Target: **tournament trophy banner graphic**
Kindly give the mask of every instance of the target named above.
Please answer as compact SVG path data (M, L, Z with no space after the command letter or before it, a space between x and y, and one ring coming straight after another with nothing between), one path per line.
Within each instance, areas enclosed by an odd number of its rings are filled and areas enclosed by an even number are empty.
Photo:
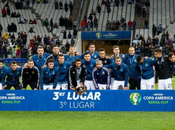
M175 90L97 90L91 90L86 91L83 95L77 93L73 90L62 91L54 90L41 90L37 91L31 90L30 91L26 90L25 91L19 90L8 90L4 91L0 91L0 111L175 111Z

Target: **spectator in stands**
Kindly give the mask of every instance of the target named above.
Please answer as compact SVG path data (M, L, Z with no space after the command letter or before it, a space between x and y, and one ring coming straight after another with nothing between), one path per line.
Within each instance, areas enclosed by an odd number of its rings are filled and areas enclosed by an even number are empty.
M16 53L17 58L21 58L21 50L19 46L18 49Z
M29 32L30 33L36 33L34 31L34 27L30 27Z
M95 10L94 12L93 8L90 14L91 15L96 15Z
M116 30L118 30L120 26L120 22L121 21L117 20L116 25Z
M37 0L38 5L41 1L42 0Z
M27 58L28 50L26 47L27 46L24 46L21 51L21 58Z
M128 0L128 4L131 4L133 2L130 0Z
M72 30L73 24L72 18L69 18L69 22L68 20L69 24L69 30Z
M24 24L25 22L22 20L20 18L18 23L20 24Z
M2 46L0 48L0 58L3 58L4 52L4 50Z
M172 40L170 39L168 39L166 43L166 45L172 45Z
M26 9L26 6L27 4L25 0L23 2L23 9Z
M107 6L107 10L108 16L111 11L110 5L108 8Z
M32 18L30 18L29 23L29 24L33 24L33 22Z
M111 23L109 19L108 20L106 24L106 30L109 31L111 30Z
M53 19L51 17L50 24L51 29L50 32L54 31L53 30Z
M50 40L50 44L53 45L56 43L54 39L53 38Z
M150 4L149 0L147 0L145 4L146 8L146 13L149 14L149 10Z
M44 40L44 44L48 45L48 38L45 34Z
M68 10L68 3L66 1L64 5L65 11L66 13Z
M102 5L106 5L106 1L104 0L102 0Z
M132 23L130 19L129 20L128 24L128 28L130 31L132 27Z
M72 37L71 42L71 46L74 46L75 42L75 41Z
M94 22L94 27L97 28L98 24L98 20L96 16L95 15Z
M91 21L88 21L87 24L87 31L90 31L91 25Z
M145 19L146 15L146 7L144 3L142 9L143 16Z
M8 32L12 32L11 27L10 23L9 25L8 23L7 30Z
M21 14L19 12L16 14L16 18L22 17L21 16Z
M61 0L59 3L60 10L61 9L63 8L63 4Z
M162 25L160 23L159 26L157 28L157 34L158 36L161 32L162 34Z
M101 9L101 7L99 3L97 7L97 11L100 15Z
M139 3L136 7L137 9L137 15L139 19L141 16L142 9Z
M10 12L10 7L7 7L7 15L11 16L10 15L11 13Z
M72 35L69 31L68 38L69 39L73 38L72 37Z
M175 33L174 35L174 39L173 37L175 43Z
M6 13L5 5L2 10L2 13L3 17L6 17L7 11Z
M168 41L169 37L169 34L167 30L166 34L166 38Z
M64 18L61 16L59 19L59 25L62 26L64 25Z
M48 18L46 18L43 23L44 23L44 26L46 26L46 29L49 24Z
M113 21L111 27L112 30L116 30L116 25L115 21Z
M145 29L148 29L148 21L149 20L145 19L144 24Z
M67 34L66 30L64 30L62 31L63 35L63 39L66 39L67 38Z
M73 4L72 1L70 1L69 6L70 11L70 15L72 15L73 8Z
M57 11L58 7L58 1L56 0L55 1L54 5L55 3L55 8Z
M123 8L124 4L124 1L126 0L119 0L121 1L121 5Z
M157 31L157 28L154 23L152 29L153 34L153 38L155 36Z
M133 27L133 31L135 34L136 23L135 18L132 23Z
M55 44L59 46L58 47L60 46L60 42L59 39L57 39Z
M32 4L34 7L35 0L32 0Z
M2 33L3 28L1 24L0 25L0 30Z
M118 8L119 4L119 0L115 0L115 4Z
M69 52L70 44L68 40L65 46L66 48L66 52Z
M8 58L12 58L12 46L11 48L8 44L7 47L7 54Z
M35 18L32 22L32 24L37 24L37 20Z
M82 31L85 31L86 23L85 19L83 19L82 23L81 21Z
M5 32L4 39L9 39L9 36L7 32Z
M74 29L73 32L73 37L76 38L77 34L78 30L77 32L77 29Z
M50 37L48 35L48 45L51 45L50 41Z

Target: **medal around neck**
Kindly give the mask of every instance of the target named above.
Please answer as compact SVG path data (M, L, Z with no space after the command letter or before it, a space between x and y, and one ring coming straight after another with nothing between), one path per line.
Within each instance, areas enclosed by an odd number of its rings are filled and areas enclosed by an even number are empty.
M84 85L79 85L75 88L75 92L80 95L84 95L87 90L87 87Z

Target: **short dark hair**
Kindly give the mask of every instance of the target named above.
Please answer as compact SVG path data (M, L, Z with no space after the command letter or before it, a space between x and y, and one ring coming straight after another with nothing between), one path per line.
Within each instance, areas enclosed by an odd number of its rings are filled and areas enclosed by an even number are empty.
M17 64L17 61L12 61L11 64Z
M29 59L28 62L35 62L31 59Z
M43 49L44 51L44 46L43 45L39 45L38 48L39 49Z
M116 56L115 60L116 59L121 59L121 57L120 56Z
M53 62L55 61L53 59L49 59L48 62L48 63Z
M137 58L137 62L141 62L139 61L142 60L143 57L140 55L138 55Z
M84 56L90 54L89 52L85 52L84 55Z
M101 51L105 51L105 49L104 48L100 48L99 51L100 52Z
M76 48L72 45L71 44L70 48L72 47Z
M53 47L54 49L54 47L58 47L58 45L54 44Z
M94 43L90 43L89 46L90 47L92 45L96 46L95 45Z
M2 60L0 60L1 63L4 63L4 61Z
M64 57L64 55L63 54L59 54L59 57Z
M168 54L168 58L172 57L174 54L175 53L171 52Z
M162 50L160 48L156 48L154 51L154 52L161 53L162 53Z
M115 48L119 48L119 46L115 45L114 47L113 45L113 51Z
M81 62L81 59L76 59L75 64L77 62Z

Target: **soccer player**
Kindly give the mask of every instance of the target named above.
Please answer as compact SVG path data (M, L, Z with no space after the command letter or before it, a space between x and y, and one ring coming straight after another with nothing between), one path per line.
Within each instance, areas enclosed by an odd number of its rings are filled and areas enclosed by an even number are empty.
M172 89L172 85L171 81L172 75L170 64L171 61L169 60L168 56L163 56L162 54L162 50L158 48L154 50L154 55L156 58L155 63L156 75L156 79L155 83L157 84L158 82L158 77L159 79L158 89L160 90L166 89L170 90Z
M69 51L69 55L65 55L65 61L73 63L73 61L74 63L76 59L80 59L81 57L76 55L75 48L74 46L70 46Z
M57 67L59 71L59 75L58 82L56 89L57 90L61 90L59 89L66 90L68 89L68 72L71 65L71 63L70 62L66 62L63 54L59 54L59 58L57 59L60 61L55 63L55 67Z
M37 53L39 53L31 57L33 58L30 58L34 61L34 65L38 68L40 73L41 73L42 69L47 66L45 64L45 63L47 59L47 57L50 55L48 53L44 53L44 47L42 46L38 46Z
M4 61L2 60L0 60L0 90L2 90L5 86L5 74L7 69L8 68L3 65L4 63Z
M88 90L95 90L95 87L93 83L92 76L92 72L96 66L96 61L90 58L92 57L90 55L87 51L84 55L84 61L83 59L82 64L86 67L87 71L87 77L86 75L85 85L86 85Z
M114 75L114 82L111 89L113 90L124 89L128 90L128 69L126 64L122 63L122 60L120 56L117 56L116 59L115 63L110 64L109 67L110 68Z
M154 61L151 59L146 59L144 58L140 55L137 56L137 61L140 67L141 75L142 75L141 82L141 90L153 90L155 89L155 85L153 84L155 84L154 75L154 69L153 71Z
M107 59L106 57L106 53L104 48L101 48L99 51L99 58L96 59L96 61L99 60L101 60L104 66L107 65L111 64L110 63L110 59Z
M84 57L84 56L86 52L90 52L89 53L91 57L91 59L97 60L95 59L99 58L99 52L95 51L95 44L93 43L92 42L89 46L89 50L82 54L81 58L82 58L83 61Z
M41 75L41 80L40 85L41 83L41 89L46 90L55 90L56 86L57 86L59 73L57 68L55 67L54 66L54 61L53 59L49 59L48 62L48 66L44 68L43 69Z
M108 69L104 67L103 68L103 64L101 60L97 60L96 62L96 66L97 68L93 70L92 75L93 82L96 89L99 90L104 90L108 89L109 91L110 87L110 74Z
M53 54L50 54L47 58L46 63L45 61L46 66L48 64L48 60L51 59L55 60L54 61L54 62L58 62L58 58L59 54L60 54L58 45L53 45L52 52L53 50Z
M72 90L74 90L76 86L80 85L84 85L85 80L86 76L86 70L85 66L83 66L80 59L76 59L74 65L72 65L69 69L69 81L68 79L69 83L68 81L69 85L69 88Z
M38 68L34 66L34 61L31 59L29 59L27 64L27 68L25 67L22 68L21 75L21 80L22 86L21 86L24 91L27 87L27 85L31 85L29 86L33 89L31 90L35 90L39 89L39 82L40 74Z
M137 54L136 56L134 47L130 47L129 50L129 54L126 54L125 57L126 64L128 68L129 75L129 79L130 89L133 90L137 88L137 90L140 90L140 86L141 78L140 68L137 62Z
M21 75L21 68L22 70L21 66L19 69L16 61L12 61L11 63L11 67L6 70L5 77L7 76L6 81L6 85L4 89L7 90L11 90L9 89L13 86L16 90L20 90L21 89L20 85L19 78Z
M125 59L123 55L123 54L120 53L120 49L119 46L115 45L114 47L113 45L113 53L115 53L111 56L110 63L115 63L115 59L117 59L114 57L120 56L122 60L122 63L125 63Z

